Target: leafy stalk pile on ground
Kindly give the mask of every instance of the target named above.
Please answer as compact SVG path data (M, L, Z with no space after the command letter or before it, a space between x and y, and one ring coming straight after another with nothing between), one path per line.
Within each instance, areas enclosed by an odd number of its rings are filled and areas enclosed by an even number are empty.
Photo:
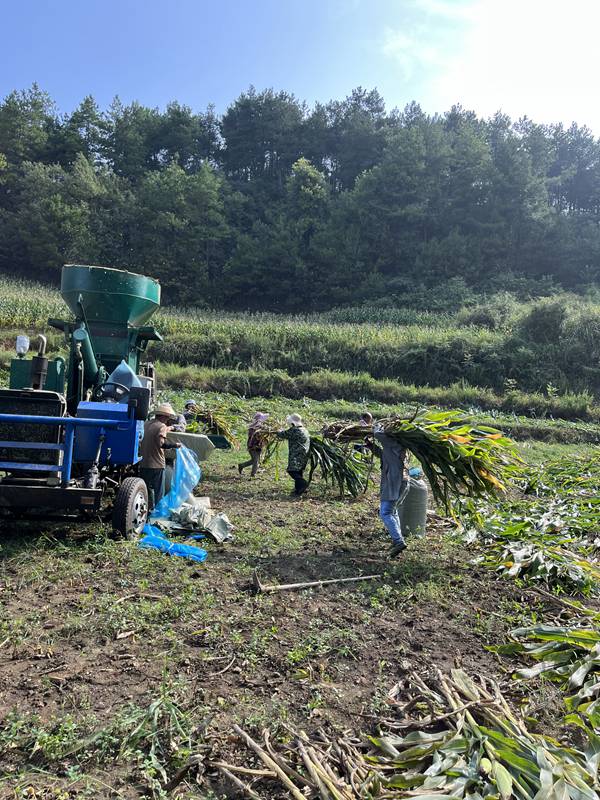
M499 654L524 657L538 662L533 666L516 670L514 677L524 680L542 676L558 684L567 695L564 700L566 709L570 714L566 721L582 726L590 737L590 729L594 732L593 739L600 745L600 644L600 632L597 613L594 626L590 626L590 618L581 622L584 627L571 626L539 625L511 630L509 644L490 648Z
M597 562L598 534L600 527L600 462L594 455L571 460L567 463L555 462L539 467L520 467L516 473L514 485L521 490L519 494L492 504L473 501L461 502L458 514L467 530L467 542L480 542L485 552L478 560L486 566L508 577L523 578L567 591L594 592L600 583L600 568Z
M493 541L489 541L485 554L480 557L476 561L506 577L515 578L523 578L529 581L541 582L550 587L558 587L564 591L590 593L596 590L600 582L600 569L591 558L592 553L586 545L572 536L541 532L530 527L518 530L519 538L513 539L514 531L509 527Z
M451 495L472 497L485 496L495 496L506 489L507 480L518 461L514 443L497 429L486 426L476 427L470 418L462 412L453 410L438 412L419 409L411 418L395 416L376 421L373 427L337 424L330 426L323 432L327 437L339 441L359 440L380 431L395 439L419 460L436 500L448 508Z
M595 750L585 753L529 731L522 719L514 714L496 684L481 678L476 682L459 669L446 676L436 669L425 679L413 672L404 683L395 686L387 700L395 711L394 718L380 721L381 734L362 742L345 734L331 738L322 731L312 740L303 733L290 731L292 740L276 749L265 734L264 747L236 725L237 736L261 759L263 770L250 770L226 764L218 765L248 797L260 797L254 788L233 773L242 771L260 781L278 784L278 795L303 800L312 796L324 800L354 800L359 797L386 799L415 797L445 800L511 800L598 800L597 766L599 757Z

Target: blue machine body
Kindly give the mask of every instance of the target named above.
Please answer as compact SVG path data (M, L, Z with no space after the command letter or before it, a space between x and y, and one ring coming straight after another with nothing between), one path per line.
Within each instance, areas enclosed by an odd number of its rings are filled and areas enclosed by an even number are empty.
M95 461L101 436L105 436L101 452L100 464L121 465L136 464L140 460L139 445L143 436L143 422L135 419L134 409L124 404L112 403L101 403L82 401L79 405L76 417L57 417L34 415L0 414L0 423L47 425L64 428L64 441L56 444L49 443L20 441L0 441L0 447L5 449L34 450L54 450L63 452L62 464L47 464L0 461L0 469L17 474L21 472L32 472L60 473L62 487L69 484L74 463L90 464Z
M75 436L73 459L75 463L92 463L95 459L101 435L105 436L100 455L100 465L119 465L136 464L140 461L139 446L143 433L144 425L142 421L136 420L127 404L84 401L78 404L76 416L79 419L96 420L111 420L119 424L114 427L107 428L100 424L96 427L79 427Z

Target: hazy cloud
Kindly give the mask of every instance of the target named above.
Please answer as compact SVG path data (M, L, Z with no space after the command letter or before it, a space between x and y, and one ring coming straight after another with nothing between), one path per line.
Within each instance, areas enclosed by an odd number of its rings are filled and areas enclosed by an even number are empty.
M406 80L413 78L417 69L421 67L443 66L438 48L426 42L426 30L414 28L408 31L394 30L388 28L385 32L382 47L383 53L387 56L393 58L401 68L402 73L401 77Z
M417 68L424 68L420 89L423 96L417 98L429 111L444 111L457 102L484 115L490 115L500 109L517 118L524 115L541 122L561 121L588 124L600 132L600 109L595 101L598 93L597 77L600 72L600 49L597 42L600 19L600 0L481 0L414 0L408 7L413 11L405 30L385 30L381 51L400 66L403 77L414 77Z

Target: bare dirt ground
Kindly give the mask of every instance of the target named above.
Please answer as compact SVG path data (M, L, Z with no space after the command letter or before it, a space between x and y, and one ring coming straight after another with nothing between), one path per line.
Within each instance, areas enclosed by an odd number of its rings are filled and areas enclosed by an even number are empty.
M239 477L234 466L235 454L220 455L207 466L202 490L236 525L236 543L220 546L208 542L209 559L202 565L140 549L131 543L110 540L97 526L2 524L0 545L0 797L54 800L77 797L130 798L153 795L193 798L241 797L210 768L210 759L237 757L239 764L250 758L230 731L234 721L252 733L267 728L276 738L289 724L310 731L322 726L363 732L373 730L391 687L406 671L460 665L469 673L490 675L508 686L506 667L484 646L502 642L507 629L530 621L543 602L532 593L470 564L472 555L453 538L451 524L432 515L426 538L412 541L400 560L388 561L386 535L377 519L375 491L355 501L341 501L315 487L305 499L290 498L287 477L275 482L271 469L254 481ZM171 793L162 792L166 782L156 771L151 758L152 729L145 740L136 739L133 717L159 697L179 708L188 742L202 742L207 759L201 771L192 770ZM277 594L253 594L249 588L254 568L269 584L378 573L376 581ZM554 727L553 697L539 696L538 716L547 731ZM164 763L168 780L189 755L182 744Z

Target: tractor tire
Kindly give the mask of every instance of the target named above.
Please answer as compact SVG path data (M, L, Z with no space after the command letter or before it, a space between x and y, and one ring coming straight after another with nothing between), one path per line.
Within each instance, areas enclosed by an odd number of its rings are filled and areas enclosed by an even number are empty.
M133 477L128 477L122 483L117 492L113 509L112 523L114 532L118 535L134 540L138 538L148 518L148 492L146 484L141 478Z

